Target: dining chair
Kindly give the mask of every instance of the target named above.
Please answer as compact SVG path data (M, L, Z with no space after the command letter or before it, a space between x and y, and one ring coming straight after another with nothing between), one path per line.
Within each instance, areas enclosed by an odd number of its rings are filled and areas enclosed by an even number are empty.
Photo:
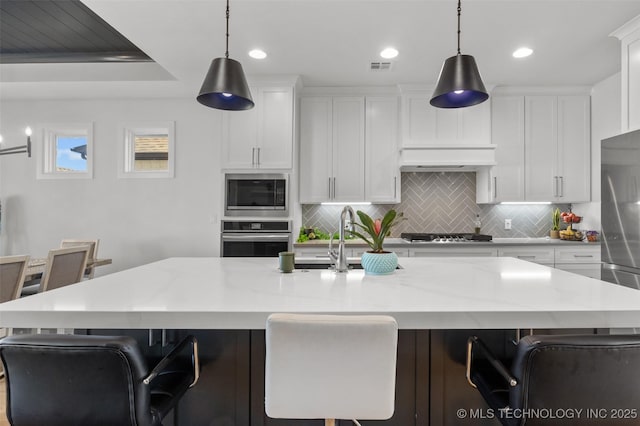
M640 335L530 335L519 340L514 357L508 360L499 360L484 342L476 336L469 337L467 348L467 381L477 389L496 418L505 426L568 425L583 426L589 425L605 426L638 425L637 415L633 415L640 403L638 384L640 380ZM572 414L561 418L549 417L544 414L561 412Z
M18 256L6 256L0 257L0 303L2 303L16 299L20 296L24 282L26 271L30 256L26 255L20 255Z
M174 417L172 424L176 424L175 407L184 394L198 381L199 371L197 340L192 336L188 336L179 343L159 362L150 364L135 339L127 336L112 336L29 334L11 336L0 341L0 357L6 373L6 415L12 425L83 426L161 426L163 418L173 411Z
M357 419L370 420L384 420L393 416L395 405L395 387L398 325L393 317L378 315L363 316L331 315L271 314L267 320L266 327L265 388L265 413L271 418L294 419L325 419L325 426L335 426L335 419L349 419L359 426Z
M60 244L60 248L75 247L85 245L89 245L88 262L89 263L96 260L98 255L98 251L99 239L92 240L72 239L63 239ZM95 267L91 265L86 267L84 275L85 278L90 279L94 277Z
M67 285L76 283L81 281L85 272L89 251L89 246L84 245L82 246L70 247L50 250L48 254L46 268L40 284L39 292L43 292L59 288Z

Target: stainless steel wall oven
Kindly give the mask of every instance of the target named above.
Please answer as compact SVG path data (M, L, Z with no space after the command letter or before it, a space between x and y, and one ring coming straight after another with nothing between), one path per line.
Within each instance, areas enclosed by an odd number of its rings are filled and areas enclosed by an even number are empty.
M225 216L287 217L289 212L288 206L289 180L288 174L266 174L230 173L225 175Z
M292 243L291 221L222 221L221 249L221 257L277 257L279 252L285 251L289 251Z

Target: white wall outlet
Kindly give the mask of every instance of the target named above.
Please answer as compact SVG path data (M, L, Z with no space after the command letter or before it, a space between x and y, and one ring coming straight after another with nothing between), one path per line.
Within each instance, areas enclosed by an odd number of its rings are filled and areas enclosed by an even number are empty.
M504 224L504 229L507 230L511 230L512 226L512 220L510 219L505 219Z

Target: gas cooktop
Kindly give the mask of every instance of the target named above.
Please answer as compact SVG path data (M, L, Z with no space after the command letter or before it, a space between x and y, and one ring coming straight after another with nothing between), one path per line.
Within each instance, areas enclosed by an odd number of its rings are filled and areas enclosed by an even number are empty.
M467 233L401 233L401 238L409 242L469 242L480 241L485 242L492 241L492 236L490 235Z

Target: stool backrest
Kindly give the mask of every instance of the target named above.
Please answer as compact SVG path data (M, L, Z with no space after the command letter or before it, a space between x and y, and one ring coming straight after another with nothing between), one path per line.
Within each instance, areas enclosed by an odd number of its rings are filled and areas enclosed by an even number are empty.
M102 426L123 425L148 425L155 424L149 409L149 389L141 382L148 370L146 362L134 339L122 336L34 335L12 335L0 341L0 355L5 371L7 390L7 416L12 425L37 425L60 426L83 425Z
M267 416L275 418L312 419L360 419L369 420L390 418L394 413L395 384L397 349L397 322L390 316L357 316L274 314L268 318L266 325L265 407Z

